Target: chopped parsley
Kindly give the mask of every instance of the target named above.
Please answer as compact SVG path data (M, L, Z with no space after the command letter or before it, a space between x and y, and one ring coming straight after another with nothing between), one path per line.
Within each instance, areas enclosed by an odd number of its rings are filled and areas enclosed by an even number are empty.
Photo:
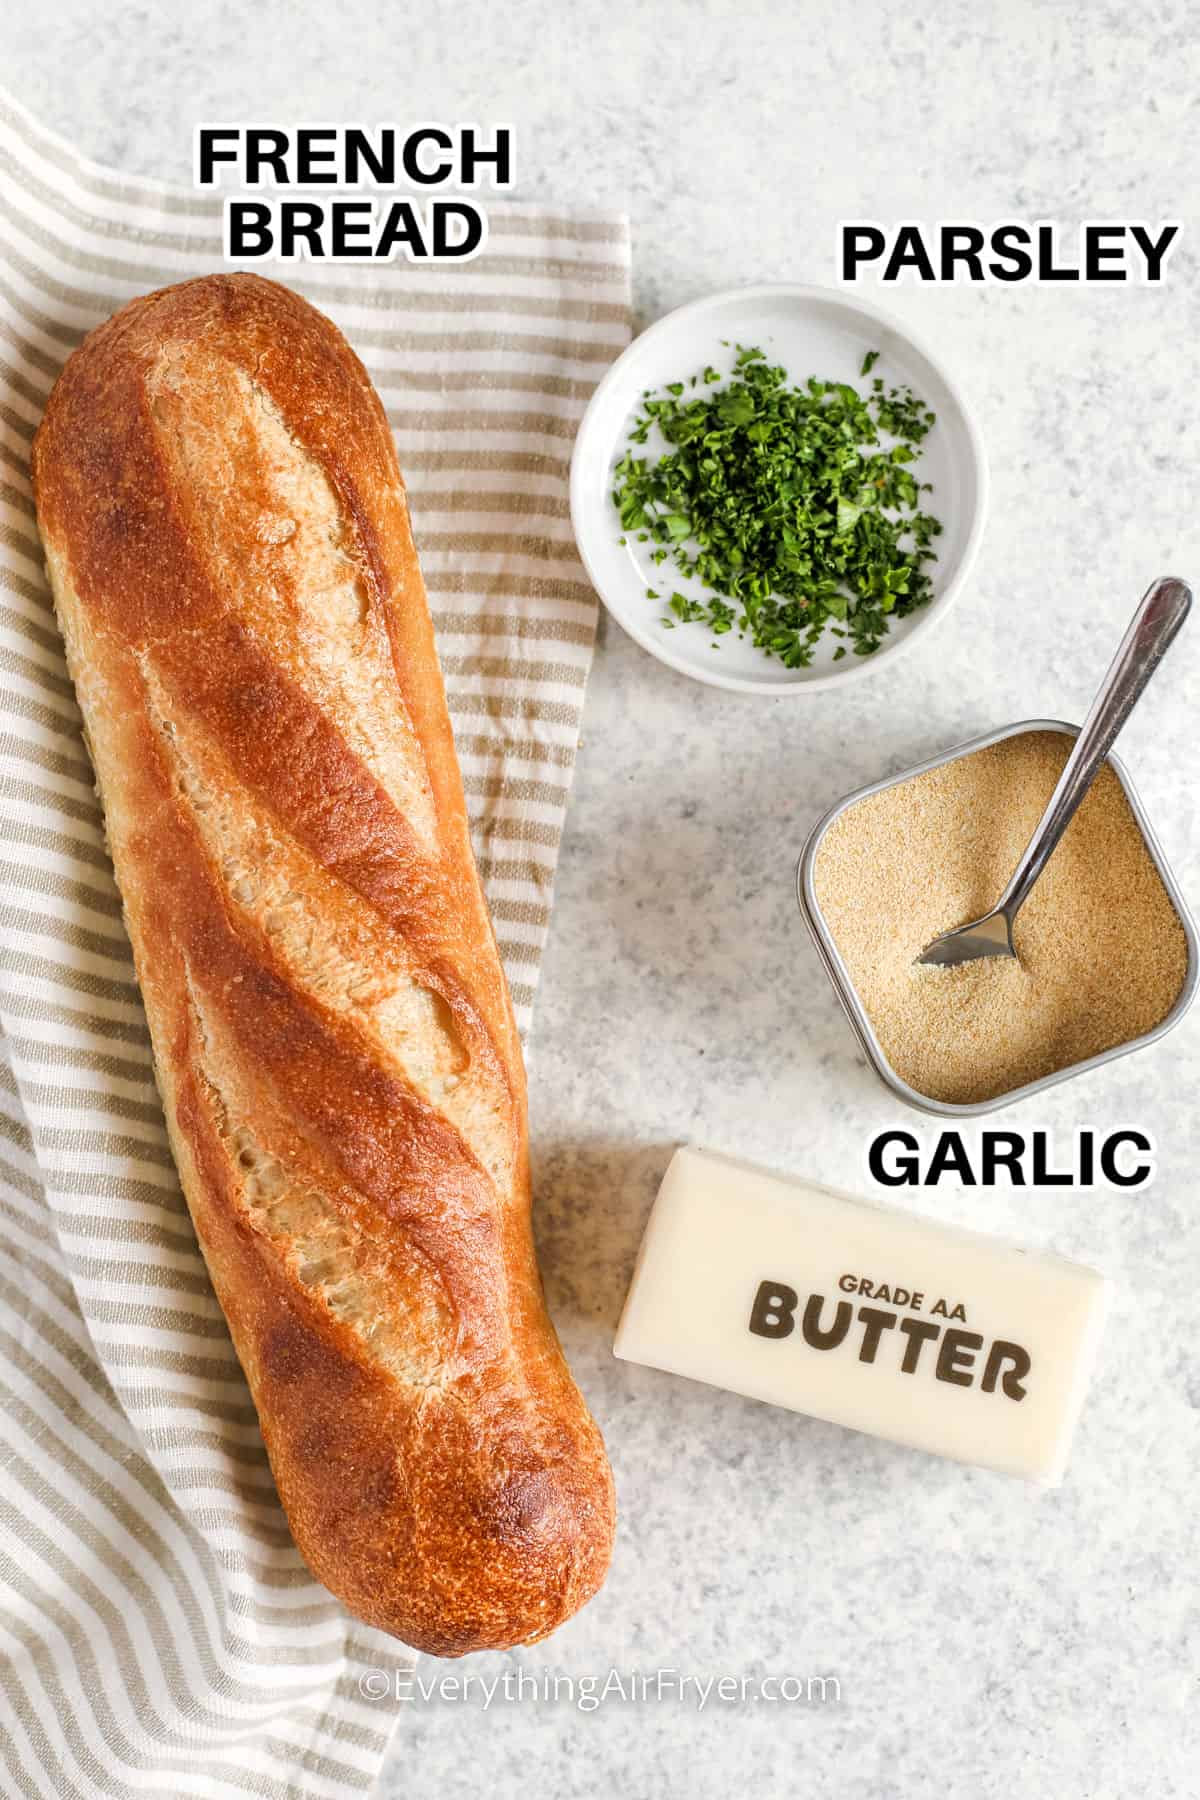
M663 623L704 623L717 639L734 629L790 668L806 666L828 626L861 657L877 650L893 617L903 617L930 601L932 588L926 565L935 560L940 521L922 508L921 494L930 490L912 471L935 415L906 387L888 387L875 376L865 397L849 384L811 379L798 388L759 349L737 347L733 374L727 383L709 366L696 378L647 393L629 435L630 447L617 465L613 500L623 531L657 547L649 554L657 565L668 561L707 590L701 599L672 591ZM656 426L669 448L659 457L637 455ZM866 355L860 375L868 376L879 353Z

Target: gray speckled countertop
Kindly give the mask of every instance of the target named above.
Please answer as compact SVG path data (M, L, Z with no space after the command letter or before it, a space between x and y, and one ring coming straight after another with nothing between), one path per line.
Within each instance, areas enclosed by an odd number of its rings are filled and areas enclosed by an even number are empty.
M4 78L44 120L114 164L185 180L195 119L503 119L517 126L521 196L622 204L632 213L638 318L745 277L830 280L839 218L1185 219L1163 288L901 287L878 297L935 342L977 406L993 469L992 520L969 592L923 651L851 691L768 703L703 690L664 670L606 624L597 657L531 1056L539 1234L552 1310L612 1448L623 1512L615 1563L604 1593L552 1642L515 1659L528 1672L836 1675L839 1704L547 1703L417 1706L402 1720L381 1794L527 1796L851 1794L886 1800L943 1791L959 1800L1116 1800L1197 1792L1195 1472L1200 1458L1195 1090L1200 1069L1200 1015L1159 1047L1050 1095L1020 1119L1055 1129L1142 1122L1159 1140L1159 1179L1147 1194L927 1193L923 1209L1093 1261L1117 1278L1117 1299L1065 1488L1047 1495L611 1359L611 1339L647 1208L674 1144L689 1138L860 1191L868 1137L900 1117L857 1053L794 909L792 866L810 822L851 786L1022 715L1079 718L1135 599L1156 572L1200 576L1196 504L1197 270L1200 56L1184 0L1127 9L1072 0L890 7L885 0L671 4L631 11L595 4L285 4L177 9L56 0L8 22ZM1185 890L1200 895L1195 705L1200 626L1193 625L1122 749Z

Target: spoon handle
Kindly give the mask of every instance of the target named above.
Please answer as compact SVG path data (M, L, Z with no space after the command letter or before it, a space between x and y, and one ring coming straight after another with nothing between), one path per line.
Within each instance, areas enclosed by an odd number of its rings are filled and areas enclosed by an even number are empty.
M1104 759L1186 617L1192 602L1192 592L1184 581L1169 576L1155 581L1142 599L1094 701L1044 813L997 908L1011 923L1054 851Z

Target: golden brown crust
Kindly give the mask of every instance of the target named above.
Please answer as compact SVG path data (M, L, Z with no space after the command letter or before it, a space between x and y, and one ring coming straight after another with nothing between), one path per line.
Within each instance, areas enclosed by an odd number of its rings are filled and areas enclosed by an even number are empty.
M470 849L465 806L421 577L390 433L370 380L334 326L291 292L249 274L196 279L131 303L87 339L57 382L33 450L38 518L97 774L183 1188L251 1389L291 1529L313 1572L365 1620L441 1656L532 1641L552 1630L594 1593L608 1567L614 1516L612 1481L598 1432L567 1371L543 1304L531 1239L523 1066L506 987Z

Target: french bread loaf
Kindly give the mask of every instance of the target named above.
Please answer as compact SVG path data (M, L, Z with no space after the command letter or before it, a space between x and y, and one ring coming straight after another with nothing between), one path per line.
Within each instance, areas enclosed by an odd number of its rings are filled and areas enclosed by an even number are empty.
M38 523L95 769L182 1189L250 1387L289 1526L311 1571L363 1619L434 1655L507 1647L544 1637L592 1595L608 1567L614 1521L613 1484L599 1434L568 1371L546 1311L531 1236L524 1071L509 998L475 864L432 629L391 434L368 376L334 325L295 294L253 275L197 279L132 302L89 337L62 371L33 446Z

